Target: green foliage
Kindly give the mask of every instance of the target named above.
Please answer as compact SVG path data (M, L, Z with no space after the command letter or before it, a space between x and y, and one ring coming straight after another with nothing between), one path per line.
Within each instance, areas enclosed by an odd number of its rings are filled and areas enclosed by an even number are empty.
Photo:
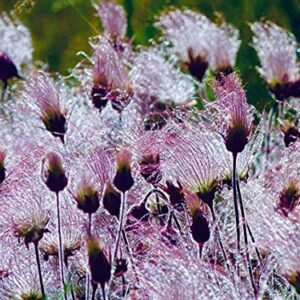
M300 26L298 26L298 17L300 13L300 6L297 0L275 0L271 1L263 0L144 0L118 0L126 8L129 23L128 28L128 37L135 37L135 43L147 44L150 38L158 39L159 33L152 25L157 15L171 5L179 7L186 6L200 11L212 19L216 18L216 11L224 16L227 21L231 23L240 30L242 42L237 61L237 67L241 72L248 94L248 98L251 103L256 104L259 109L270 108L271 99L264 85L255 68L258 62L255 52L250 46L251 34L248 23L263 18L268 19L292 31L300 41ZM89 52L88 38L101 32L101 24L89 0L0 0L0 10L14 11L32 31L35 50L35 58L48 63L51 71L59 71L65 74L81 59L75 55L79 51Z

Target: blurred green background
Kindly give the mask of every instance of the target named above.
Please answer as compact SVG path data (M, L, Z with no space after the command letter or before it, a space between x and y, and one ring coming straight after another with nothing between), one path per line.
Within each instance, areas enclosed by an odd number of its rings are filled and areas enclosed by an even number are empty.
M239 29L242 43L238 56L237 65L242 75L247 91L249 101L261 108L271 100L263 83L255 69L258 62L255 52L249 45L251 41L251 34L248 23L263 18L268 19L292 31L296 35L298 42L300 38L300 0L122 0L118 0L120 4L124 5L128 15L128 37L135 37L135 43L146 44L150 37L156 39L160 34L152 26L156 16L168 6L187 7L197 9L213 20L217 11L226 17L224 18ZM0 0L0 11L13 11L31 30L33 39L35 59L48 63L51 71L58 71L65 74L81 59L76 55L79 51L89 52L88 37L96 35L101 31L101 24L89 0Z

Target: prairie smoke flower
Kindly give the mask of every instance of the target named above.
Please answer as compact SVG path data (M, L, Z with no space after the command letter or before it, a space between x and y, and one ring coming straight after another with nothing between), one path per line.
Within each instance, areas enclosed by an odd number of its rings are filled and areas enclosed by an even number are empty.
M290 97L300 97L299 87L300 83L299 74L299 67L297 63L297 43L293 35L277 25L269 21L267 22L256 22L251 25L251 29L254 33L253 42L253 46L257 53L262 67L258 69L261 75L267 83L271 92L273 92L277 100L282 101Z
M117 156L117 163L116 174L114 178L113 182L117 189L124 193L125 192L129 190L133 185L134 184L134 180L131 173L131 154L129 149L123 148L125 149L120 150L120 151Z
M106 210L110 213L110 215L117 217L119 219L120 214L121 200L121 194L115 189L111 183L108 183L104 192L103 199L103 205Z
M34 76L27 82L26 87L26 91L25 96L33 102L39 109L41 113L40 117L47 131L48 131L55 137L59 137L64 144L64 137L67 130L66 117L64 112L62 112L60 105L60 101L58 92L54 85L54 83L50 77L44 72L40 72Z
M94 237L90 237L87 242L87 250L92 281L96 287L93 287L94 290L93 293L95 296L96 289L98 283L101 286L103 294L105 300L105 284L110 281L111 273L111 264L108 259L104 251L103 247L100 243L98 239Z
M92 78L93 82L93 85L91 93L92 101L95 107L101 111L106 105L109 100L113 108L119 112L120 112L127 106L131 99L132 95L132 91L130 79L124 61L105 37L102 37L95 51L95 61Z
M52 152L51 152L46 155L46 156L43 162L43 175L44 181L48 188L52 191L56 193L57 193L64 190L68 183L68 180L65 174L65 170L64 169L60 158L56 153Z
M205 216L204 215L200 205L198 197L194 194L187 193L185 196L185 201L190 212L190 214L192 218L192 223L190 227L193 239L197 242L200 248L200 255L201 257L202 248L204 244L204 243L208 241L210 237L210 231L208 222Z
M100 1L102 2L98 5L96 7L104 29L104 33L113 40L122 39L124 39L126 32L127 27L127 23L126 14L122 6L115 4L114 1L108 2L110 1L104 0L106 1Z
M216 111L214 123L215 130L220 133L223 138L228 151L235 155L243 151L248 142L251 135L253 118L251 109L247 102L245 93L243 89L239 78L234 74L227 76L221 76L219 80L216 80L214 88L215 89L216 97L213 107Z
M136 57L133 62L133 66L130 75L132 81L132 85L135 95L139 97L141 101L153 102L163 102L161 103L180 105L192 101L195 93L195 89L191 77L180 72L178 68L175 67L174 63L171 59L167 60L164 58L162 49L157 47L146 50L142 50Z
M3 82L5 87L7 86L7 81L14 77L20 77L19 72L20 68L23 64L30 63L32 59L32 53L33 51L31 43L31 38L30 33L27 28L18 21L12 21L7 15L3 14L0 17L0 38L1 36L0 45L0 78Z
M180 61L188 69L190 73L200 81L202 80L209 63L210 47L210 29L211 23L204 15L187 9L183 11L178 9L174 9L162 14L159 19L157 25L162 31L166 39L170 41L174 48L174 52L179 56Z
M6 176L6 172L5 163L6 153L4 151L0 151L0 184L5 180Z
M294 211L300 202L300 187L299 180L300 168L298 163L299 157L300 159L299 152L300 147L298 143L293 143L290 147L285 149L279 162L275 162L272 168L267 172L266 177L265 187L271 195L271 199L274 199L278 212L279 212L286 216Z
M223 22L218 26L214 24L211 25L211 30L210 35L211 41L211 52L209 62L210 67L214 72L219 73L223 73L226 75L233 72L234 67L237 53L240 46L239 34L238 30L229 24Z
M186 189L195 194L212 209L213 201L216 192L221 180L223 169L220 163L216 158L217 152L214 147L214 143L212 137L208 135L200 133L193 129L184 128L184 133L180 136L172 135L169 139L170 147L165 151L169 152L162 157L163 165L163 170L165 170L166 174L171 176L171 178L176 180Z
M85 213L91 214L95 213L98 209L100 205L99 196L99 194L97 190L94 185L89 183L86 178L81 183L77 188L74 198L77 203L77 207Z

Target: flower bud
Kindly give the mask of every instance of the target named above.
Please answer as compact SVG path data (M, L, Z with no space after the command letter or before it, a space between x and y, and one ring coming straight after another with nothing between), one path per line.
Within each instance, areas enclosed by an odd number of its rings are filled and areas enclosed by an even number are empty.
M93 105L101 112L103 108L104 109L108 102L108 100L107 96L109 92L106 88L98 84L94 84L92 88L91 95Z
M227 150L235 154L239 153L243 151L248 142L248 139L249 133L248 129L241 124L234 124L228 129L227 134L225 139L225 143Z
M8 80L14 77L20 78L20 76L18 73L17 67L16 66L13 62L6 54L2 53L0 53L0 79L4 84L6 88Z
M98 195L98 191L94 189L94 187L90 185L86 185L86 186L81 187L77 192L74 198L76 199L78 209L82 210L85 213L91 214L95 213L98 209L100 205L99 197Z
M209 240L210 236L210 231L208 222L202 212L200 204L198 198L195 194L192 194L188 193L185 197L186 203L192 217L192 223L190 227L193 239L200 245L202 245Z
M295 272L288 277L288 281L293 285L299 295L300 293L300 272Z
M200 82L201 82L203 78L208 67L208 62L203 58L199 55L195 57L192 49L189 49L188 53L189 57L189 62L186 63L188 70L191 74L193 76Z
M117 189L123 192L129 191L132 186L133 186L134 182L131 172L131 154L128 149L123 149L118 153L117 158L117 170L113 183Z
M121 200L121 194L117 191L116 191L111 183L108 183L105 190L103 198L103 205L106 210L111 214L109 215L115 216L119 219Z
M51 152L47 154L46 159L47 165L47 169L44 173L44 179L45 183L50 190L57 193L61 191L67 186L68 182L68 180L65 174L65 171L63 167L60 159L58 155L55 153Z
M55 137L59 137L64 144L64 136L67 130L66 123L66 119L64 115L59 111L58 111L51 107L50 106L47 110L43 111L41 118L43 123L44 123L46 130L47 130Z
M287 120L283 120L285 121L281 124L281 131L283 132L284 136L284 142L286 147L289 147L291 143L294 143L299 137L300 139L300 133L295 125Z
M193 239L199 244L202 245L209 240L210 236L210 232L209 225L206 219L202 213L201 210L196 210L198 211L195 211L192 217L192 224L190 227Z
M5 163L6 153L4 151L0 151L0 184L5 180L6 176L6 172Z
M94 237L90 237L87 242L87 246L88 258L90 269L92 281L99 284L103 286L110 280L111 274L111 265L105 254L102 246L101 246L99 240Z
M280 194L279 202L278 202L277 207L286 217L290 211L291 213L299 203L300 201L300 189L296 181L292 181L284 188Z

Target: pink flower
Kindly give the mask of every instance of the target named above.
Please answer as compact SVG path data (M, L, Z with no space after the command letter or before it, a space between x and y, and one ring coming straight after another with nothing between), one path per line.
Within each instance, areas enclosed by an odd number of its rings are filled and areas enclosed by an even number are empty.
M251 109L247 102L245 93L242 86L239 78L234 74L231 74L227 76L223 76L215 82L215 86L214 87L216 95L216 100L213 105L215 112L214 126L215 130L221 134L224 140L227 150L235 154L242 152L247 144L249 140L252 129L253 118Z
M207 31L210 29L211 23L205 16L199 13L188 10L182 11L178 9L173 9L161 15L157 25L162 31L167 40L169 40L174 47L174 51L178 56L181 62L184 63L191 74L201 81L205 73L209 63L210 47L209 41L210 37Z
M105 34L114 40L117 39L123 39L125 36L127 27L127 23L126 14L122 6L118 5L113 1L110 2L106 0L101 0L100 4L96 6L98 13L103 25Z
M239 39L239 31L229 24L224 22L218 26L214 24L211 25L210 39L211 47L211 52L209 62L210 68L216 72L221 72L227 74L231 73L235 64L236 56L241 42Z
M25 95L29 100L33 101L34 105L38 107L40 111L41 115L41 119L45 127L54 137L59 137L64 143L64 136L67 130L66 123L66 118L65 113L61 111L60 103L59 94L51 78L45 73L40 71L36 75L29 79L26 85L26 91Z
M300 88L299 67L297 61L297 43L294 35L273 23L268 21L269 22L256 22L251 25L251 29L254 33L253 42L253 46L255 49L260 60L261 66L258 70L268 85L270 90L273 92L278 100L283 100L291 96L300 97Z
M8 57L18 69L24 64L30 63L32 59L32 54L33 50L31 40L31 36L29 30L22 24L18 21L12 20L5 14L1 14L0 17L0 35L1 39L0 46L0 55L4 55Z
M93 103L95 107L101 110L105 107L108 101L111 101L112 107L118 111L122 111L128 104L132 96L132 91L129 76L124 61L107 39L103 37L101 38L98 46L95 50L95 63L93 71L93 85L91 93Z
M175 67L171 59L167 60L164 58L162 50L157 47L142 51L134 60L133 67L130 73L130 77L132 78L132 84L134 92L137 95L144 101L159 101L164 103L177 105L184 104L190 101L192 101L195 93L194 85L191 77L180 72L178 68Z

